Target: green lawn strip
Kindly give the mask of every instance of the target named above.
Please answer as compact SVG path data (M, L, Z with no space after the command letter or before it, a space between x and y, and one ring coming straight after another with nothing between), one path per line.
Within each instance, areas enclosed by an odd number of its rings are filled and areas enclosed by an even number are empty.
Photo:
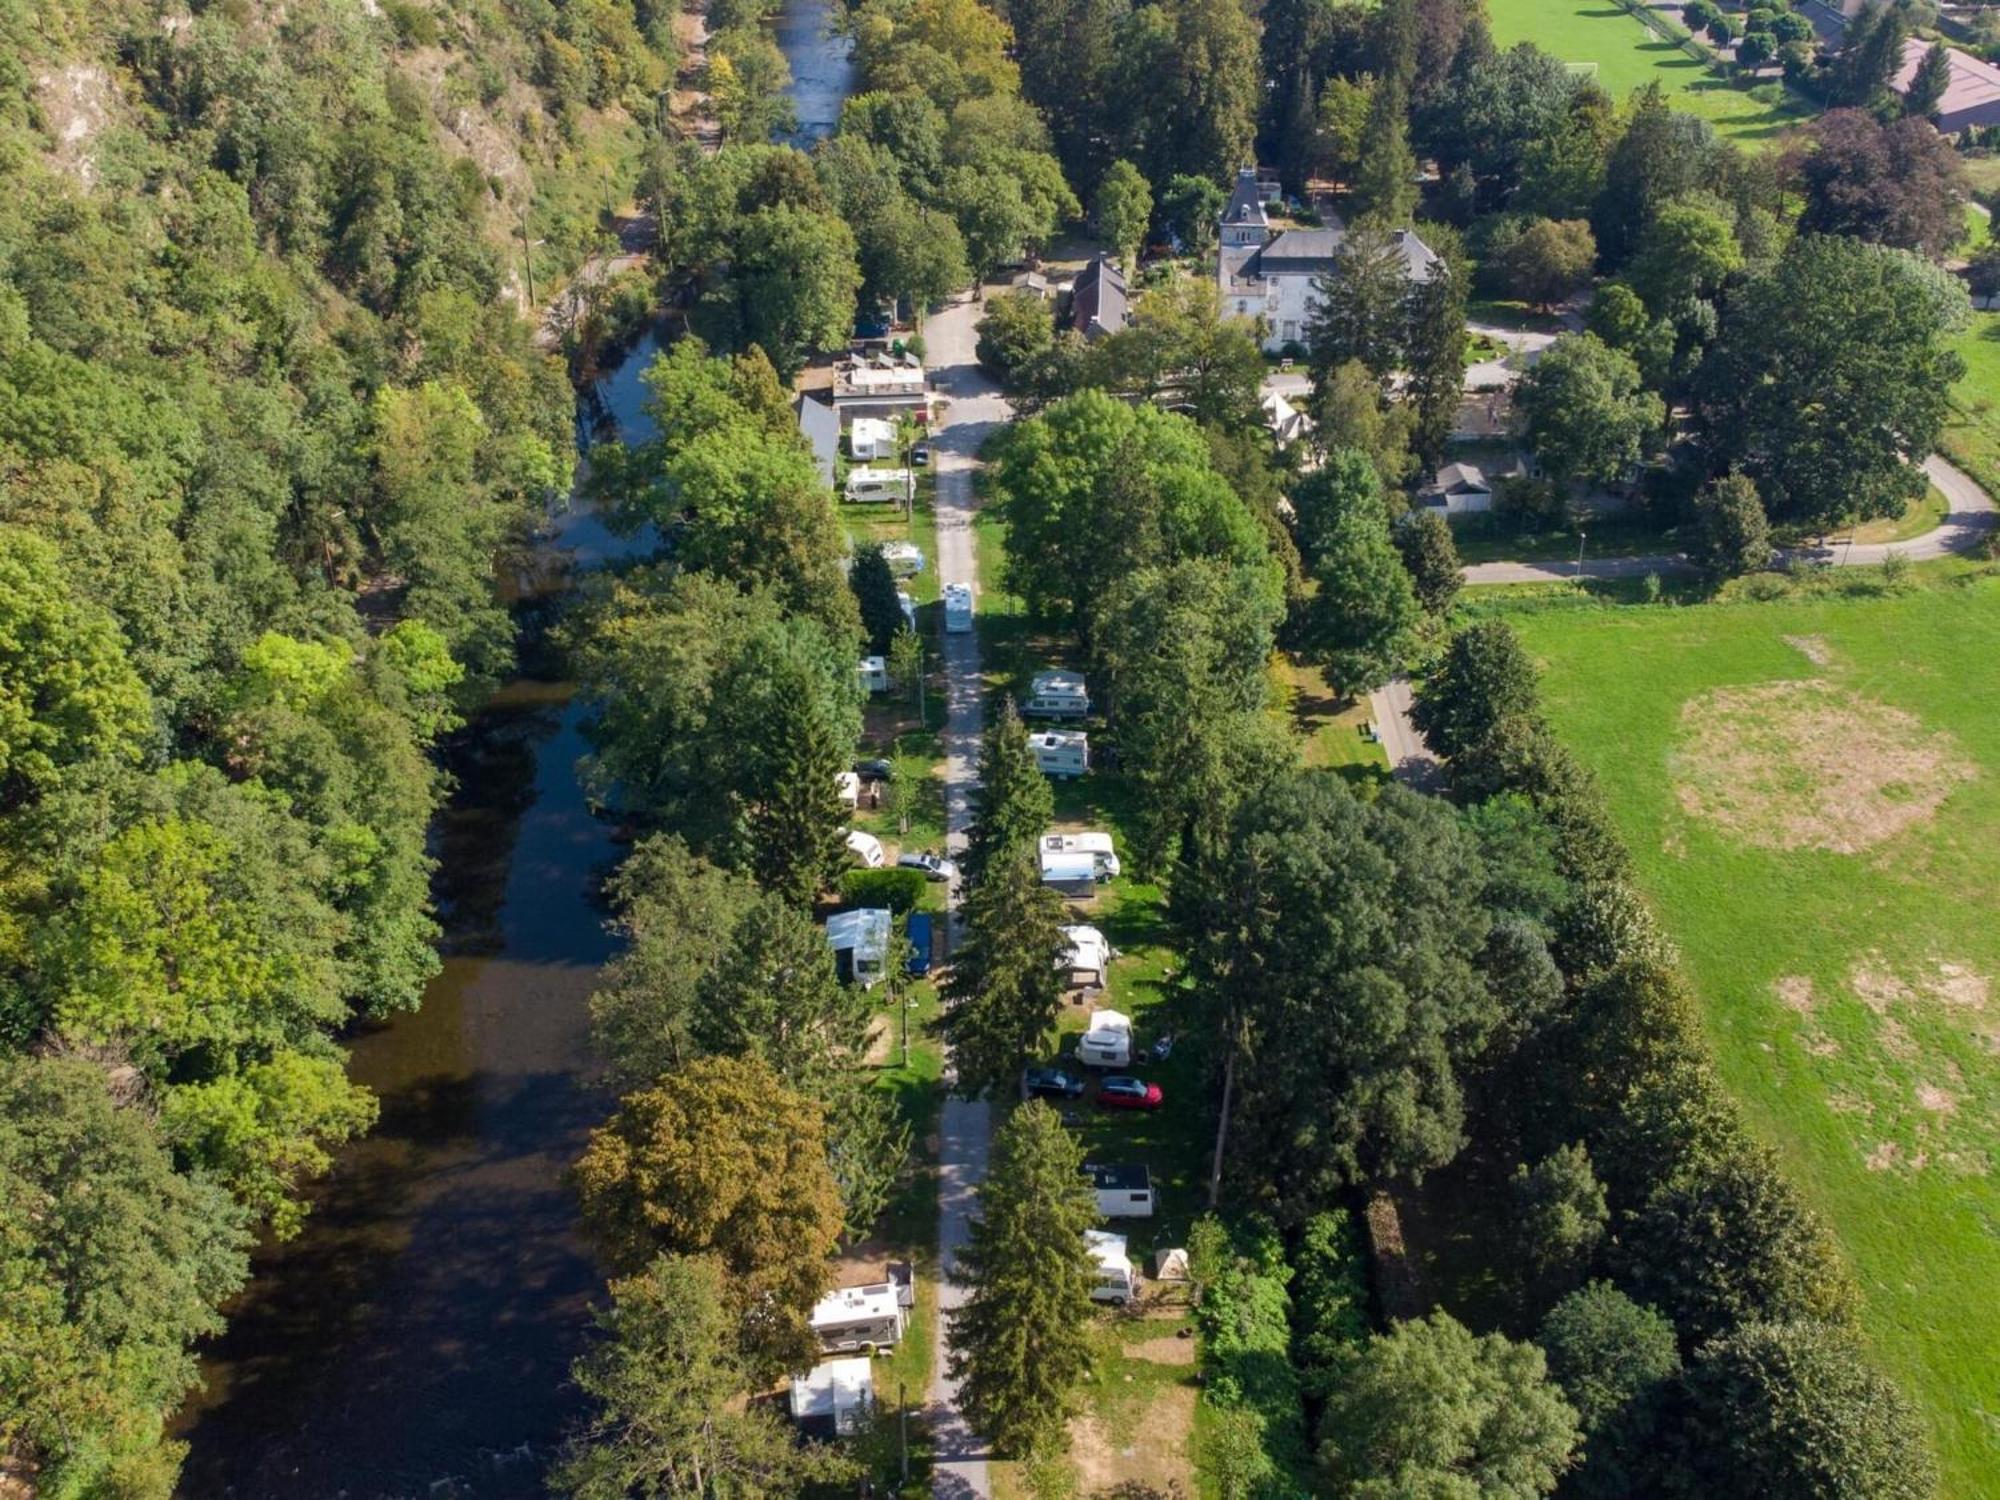
M1966 374L1955 389L1942 447L1943 453L1990 493L2000 493L2000 312L1974 312L1970 326L1953 344L1966 366Z
M1551 722L1601 778L1644 885L1682 947L1721 1070L1755 1130L1781 1152L1792 1175L1837 1231L1867 1291L1863 1323L1880 1356L1923 1407L1954 1495L1980 1495L2000 1466L1991 1352L2000 1346L2000 1304L1979 1290L2000 1285L2000 1188L1988 1174L2000 1145L2000 940L1989 897L2000 881L2000 675L2000 577L1964 564L1924 574L1933 586L1898 592L1845 590L1771 603L1728 603L1693 609L1525 610L1515 616L1527 645L1544 664L1543 694ZM1715 688L1813 678L1913 715L1926 733L1945 731L1978 773L1953 792L1935 817L1858 854L1757 849L1682 810L1672 776L1684 705ZM1963 965L1990 984L1983 1003L1866 1005L1853 984L1857 965L1914 975L1941 961ZM1817 998L1807 1011L1779 1000L1780 978ZM1900 766L1877 768L1893 798ZM1788 636L1823 655L1817 665Z
M1611 513L1574 524L1549 524L1518 527L1505 517L1490 512L1461 516L1452 520L1453 539L1462 561L1468 565L1496 561L1575 563L1581 538L1584 559L1675 553L1685 546L1676 528L1662 527L1650 517L1638 514Z
M1389 779L1388 755L1379 742L1363 738L1362 729L1373 718L1368 700L1352 701L1336 698L1319 670L1282 655L1275 658L1271 667L1273 707L1289 721L1301 739L1301 758L1306 766L1334 768L1356 784L1379 783Z

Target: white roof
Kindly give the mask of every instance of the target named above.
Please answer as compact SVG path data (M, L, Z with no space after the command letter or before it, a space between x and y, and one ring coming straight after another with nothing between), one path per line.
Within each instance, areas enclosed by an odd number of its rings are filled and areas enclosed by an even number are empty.
M1066 749L1087 749L1088 741L1087 733L1083 731L1037 731L1027 736L1031 749L1055 750Z
M1100 930L1088 925L1063 926L1062 931L1069 946L1066 968L1103 973L1108 959L1108 945Z
M861 783L859 774L850 770L836 773L835 780L837 794L844 803L851 807L857 805Z
M873 835L863 830L847 830L844 835L845 847L851 852L864 857L871 855L879 856L883 853L880 841Z
M1114 1010L1098 1010L1091 1013L1085 1039L1095 1044L1108 1043L1121 1038L1129 1041L1131 1026L1130 1018Z
M897 1318L899 1310L898 1290L891 1281L839 1289L827 1294L811 1309L810 1324L815 1331L842 1327L859 1322Z
M1094 881L1096 876L1096 860L1088 851L1080 851L1044 848L1040 855L1041 878L1045 881L1067 882L1076 881Z
M924 558L923 550L913 542L903 541L892 541L881 544L881 551L886 561L909 560L914 561L920 569Z
M1085 1230L1084 1235L1086 1246L1096 1264L1103 1270L1130 1272L1131 1265L1126 1248L1128 1239L1124 1235L1102 1230Z
M962 584L949 584L943 590L943 601L948 609L955 608L972 609L973 597L970 587Z
M838 383L859 392L874 391L902 392L922 388L924 376L921 366L893 363L885 365L857 363L838 371Z
M878 655L868 655L860 658L859 663L859 670L873 675L887 671L886 657Z
M831 1418L838 1435L852 1431L860 1414L872 1398L872 1362L864 1356L827 1361L792 1379L790 1405L794 1421Z
M848 486L850 490L869 485L886 485L907 486L911 480L911 470L898 468L857 468L849 471Z
M857 417L851 422L850 437L852 443L864 445L893 442L895 434L895 424L886 418Z
M1084 696L1086 692L1086 680L1082 674L1060 670L1053 670L1036 674L1031 681L1031 696Z
M892 922L891 913L886 909L872 909L864 908L835 914L827 919L826 928L829 944L834 951L854 951L864 957L880 958L886 954Z
M1043 852L1088 852L1094 854L1109 854L1113 852L1112 836L1108 833L1100 831L1088 831L1076 833L1048 833L1043 836L1042 845Z

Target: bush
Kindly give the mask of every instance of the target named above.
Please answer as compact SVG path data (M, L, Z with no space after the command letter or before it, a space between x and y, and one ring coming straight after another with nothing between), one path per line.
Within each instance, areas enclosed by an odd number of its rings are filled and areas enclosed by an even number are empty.
M1235 1493L1258 1493L1304 1468L1306 1449L1299 1381L1291 1363L1291 1300L1286 1287L1291 1274L1276 1232L1266 1221L1254 1220L1233 1235L1211 1216L1197 1223L1187 1239L1191 1271L1201 1286L1195 1314L1205 1386L1204 1399L1223 1414Z
M852 907L887 908L899 914L912 910L921 902L927 883L926 875L920 870L896 868L851 870L843 874L840 883L842 901Z
M1367 1272L1357 1229L1350 1214L1337 1210L1316 1215L1304 1224L1294 1253L1292 1358L1308 1399L1325 1400L1369 1333Z

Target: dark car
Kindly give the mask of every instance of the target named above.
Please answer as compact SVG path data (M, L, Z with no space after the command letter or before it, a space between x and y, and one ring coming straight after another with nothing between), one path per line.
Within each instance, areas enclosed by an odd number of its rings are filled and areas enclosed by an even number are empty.
M898 868L908 868L922 871L928 880L934 882L949 881L957 875L957 868L954 861L932 852L907 852L900 855L897 861Z
M1117 1075L1105 1078L1099 1090L1097 1102L1100 1107L1149 1110L1159 1108L1163 1102L1163 1092L1160 1086L1130 1076Z
M928 444L918 442L911 450L911 462L913 467L920 467L929 466L931 454Z
M1074 1100L1085 1092L1086 1084L1082 1078L1056 1067L1034 1067L1026 1070L1023 1075L1022 1088L1024 1097L1064 1101Z
M920 978L926 976L931 971L933 947L933 914L926 912L913 912L908 915L906 929L910 950L905 966L908 976Z
M893 781L895 777L895 769L891 760L880 758L856 760L853 770L863 781Z

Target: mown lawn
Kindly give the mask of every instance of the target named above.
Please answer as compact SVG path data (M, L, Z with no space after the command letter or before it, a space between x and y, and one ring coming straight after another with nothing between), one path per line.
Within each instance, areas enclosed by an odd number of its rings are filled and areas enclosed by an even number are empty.
M1968 371L1953 391L1952 410L1942 445L1943 453L1990 492L2000 493L2000 312L1973 312L1971 325L1954 343Z
M1912 591L1699 606L1521 611L1515 621L1544 670L1543 693L1552 723L1601 777L1646 888L1684 952L1722 1071L1753 1124L1836 1228L1866 1288L1865 1325L1877 1349L1925 1409L1954 1496L1990 1495L2000 1467L2000 1299L2000 1185L1992 1176L2000 1146L2000 926L1993 919L2000 860L2000 575L1959 565Z
M1658 82L1675 107L1710 120L1722 136L1746 143L1768 140L1812 117L1812 109L1795 95L1779 92L1772 103L1736 86L1608 0L1491 0L1488 10L1496 43L1504 49L1526 40L1568 63L1596 63L1596 81L1617 100L1648 83ZM1782 88L1773 84L1758 93Z

